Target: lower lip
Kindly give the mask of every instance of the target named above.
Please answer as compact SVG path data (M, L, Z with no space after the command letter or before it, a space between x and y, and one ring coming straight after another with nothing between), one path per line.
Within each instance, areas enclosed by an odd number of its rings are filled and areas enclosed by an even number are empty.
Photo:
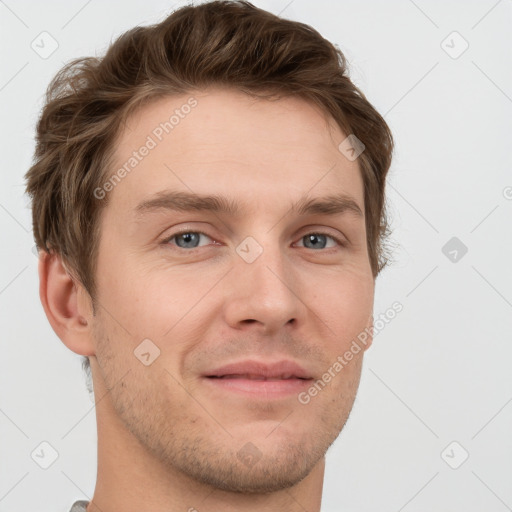
M229 392L248 395L255 398L280 398L299 393L307 388L311 385L312 379L305 380L296 378L277 380L255 380L243 378L218 378L206 377L205 379L209 384L217 389Z

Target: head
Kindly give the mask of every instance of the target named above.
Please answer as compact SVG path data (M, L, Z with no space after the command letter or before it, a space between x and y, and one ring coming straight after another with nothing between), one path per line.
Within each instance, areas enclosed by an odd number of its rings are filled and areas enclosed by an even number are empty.
M102 58L81 58L64 67L50 84L38 127L34 164L27 174L27 191L32 200L34 233L41 261L43 304L54 330L70 349L83 356L86 369L92 364L94 385L108 390L113 410L126 428L155 458L197 480L236 492L267 492L292 485L309 473L344 427L356 394L365 346L338 373L331 368L363 330L371 328L375 279L390 259L384 244L389 233L385 208L385 180L391 161L393 142L388 125L349 78L343 53L307 25L279 18L246 2L213 2L181 8L157 25L132 29L114 42ZM234 380L214 376L223 365L249 360L257 363L288 360L299 364L305 372L294 391L285 395L228 389ZM298 397L331 369L331 379L308 403ZM365 149L354 159L345 149L356 139Z

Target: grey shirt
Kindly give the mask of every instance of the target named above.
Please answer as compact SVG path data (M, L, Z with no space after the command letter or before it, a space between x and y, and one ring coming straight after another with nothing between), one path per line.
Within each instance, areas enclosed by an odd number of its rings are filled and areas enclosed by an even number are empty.
M70 510L70 512L86 512L86 508L89 503L89 501L88 501L78 500L80 501L76 501L72 506Z

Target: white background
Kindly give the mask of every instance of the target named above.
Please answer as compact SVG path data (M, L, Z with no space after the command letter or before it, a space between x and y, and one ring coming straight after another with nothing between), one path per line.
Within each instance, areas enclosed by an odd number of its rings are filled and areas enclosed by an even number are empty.
M512 271L512 170L512 1L357 1L255 0L255 5L311 25L342 49L350 63L352 78L386 119L398 144L388 183L388 199L393 231L395 263L376 280L375 317L399 300L404 310L378 334L366 357L360 388L352 414L342 434L328 452L322 511L432 511L498 512L512 510ZM0 216L1 233L0 302L1 320L0 395L0 512L66 512L76 499L91 499L96 479L96 430L94 406L88 394L78 356L69 351L52 332L39 302L37 268L28 200L24 193L24 174L32 162L34 128L46 86L66 61L83 55L101 55L114 38L131 27L161 21L178 3L153 0L119 1L15 2L0 1L0 56L1 159ZM59 458L45 471L29 455L44 440L58 450ZM48 59L42 59L30 46L42 31L49 32L59 47ZM441 250L455 236L468 248L468 252L454 263ZM466 450L470 457L457 469L452 469L440 454L453 441L459 443L444 456L454 466ZM450 57L462 48L463 41L450 33L457 31L470 47L457 58Z

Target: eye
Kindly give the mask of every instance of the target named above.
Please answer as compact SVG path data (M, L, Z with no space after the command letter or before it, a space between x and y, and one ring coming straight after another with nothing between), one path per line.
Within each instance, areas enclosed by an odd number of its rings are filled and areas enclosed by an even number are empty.
M169 237L162 241L163 245L164 244L174 245L181 249L194 249L200 246L199 243L202 237L212 240L209 236L204 233L196 231L185 231L180 233L177 233ZM174 243L170 243L173 241L174 239Z
M336 245L343 246L346 244L336 237L329 235L325 233L313 232L315 233L310 233L302 237L301 241L305 242L303 246L309 249L323 249L335 247ZM328 239L334 241L334 245L327 247Z
M204 233L199 231L183 231L174 234L164 239L161 243L167 246L169 245L177 247L178 249L191 250L210 244L206 243L200 244L201 238L210 240L212 242L216 243L211 237ZM301 237L299 245L308 249L329 249L338 246L344 247L346 243L342 240L329 234L320 232L312 232ZM329 239L331 243L329 246Z

